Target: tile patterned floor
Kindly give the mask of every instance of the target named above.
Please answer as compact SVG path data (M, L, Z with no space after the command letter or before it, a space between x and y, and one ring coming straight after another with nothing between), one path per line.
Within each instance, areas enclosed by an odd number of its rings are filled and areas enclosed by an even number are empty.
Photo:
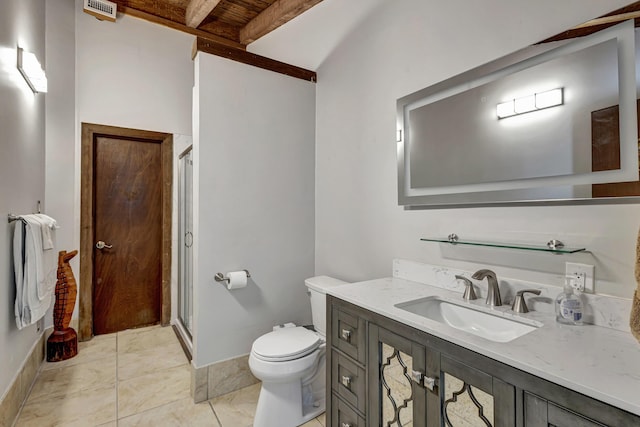
M252 426L260 385L254 385L202 403L194 404L190 395L190 366L172 329L167 327L155 326L99 336L88 342L79 343L79 354L70 360L54 363L44 362L27 400L16 423L16 427L74 426L83 427L184 426L239 427ZM325 419L324 415L307 423L302 427L325 427Z

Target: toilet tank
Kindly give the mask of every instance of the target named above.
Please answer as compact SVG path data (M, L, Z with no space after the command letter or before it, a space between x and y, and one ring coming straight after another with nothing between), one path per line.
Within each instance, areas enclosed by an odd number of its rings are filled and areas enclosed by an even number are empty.
M328 276L317 276L305 280L305 284L307 287L310 298L313 324L316 330L324 337L326 333L326 289L348 283Z

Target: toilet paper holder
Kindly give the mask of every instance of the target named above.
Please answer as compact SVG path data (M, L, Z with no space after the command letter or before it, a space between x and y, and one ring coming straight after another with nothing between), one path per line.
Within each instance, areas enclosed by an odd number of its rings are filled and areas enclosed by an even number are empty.
M229 277L225 277L222 273L218 272L219 273L216 273L214 277L215 281L220 282L224 282L228 283L230 282L230 278ZM243 271L245 271L248 279L249 278L252 277L251 276L248 270L244 269Z

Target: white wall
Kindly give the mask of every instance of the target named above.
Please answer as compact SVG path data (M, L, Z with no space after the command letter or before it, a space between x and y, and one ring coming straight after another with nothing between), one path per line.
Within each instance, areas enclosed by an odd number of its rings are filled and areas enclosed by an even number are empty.
M75 151L74 146L75 132L75 22L74 0L59 0L54 2L46 1L46 33L48 92L46 98L46 175L44 212L53 217L61 228L57 232L56 249L71 251L79 248L74 239L79 236L74 219L73 210L75 185L73 170ZM77 279L79 275L79 255L72 260L72 268ZM45 327L53 326L52 308L45 318Z
M194 37L190 35L125 15L119 16L116 23L98 20L82 11L82 1L76 0L76 45L77 105L78 123L87 122L187 135L191 135L191 119L193 76L193 63L191 59L191 51Z
M51 108L57 116L48 122L47 175L47 211L63 224L58 232L59 246L68 249L79 249L80 231L80 137L81 123L86 122L187 135L191 135L191 103L193 80L193 63L191 59L192 36L125 15L119 17L116 23L100 21L82 11L82 0L61 0L55 5L64 8L47 18L51 25L63 28L56 31L65 42L57 44L53 58L59 71L65 66L66 72L61 77L60 87L51 88L57 94ZM69 39L71 20L75 28L75 45ZM77 279L79 279L79 267L77 256L73 267Z
M45 189L45 94L33 94L16 68L18 45L34 53L45 68L45 0L2 0L0 4L0 146L2 153L0 160L0 216L3 220L0 230L0 299L2 306L0 317L0 398L2 399L30 350L41 334L34 325L20 331L16 327L14 312L15 292L15 283L13 275L11 247L13 225L8 225L5 218L8 213L29 213L35 211L37 200L44 201Z
M314 166L315 84L199 52L196 60L196 88L194 96L194 211L195 302L194 362L197 367L248 353L254 340L277 324L287 322L310 323L310 307L303 280L313 275L314 265ZM246 288L230 291L212 279L216 272L225 272L247 268L252 276Z
M631 298L634 283L635 242L640 220L640 207L636 205L484 208L416 211L405 211L397 205L396 150L395 137L396 99L501 56L628 3L624 1L573 0L560 2L549 0L535 2L488 0L482 2L406 0L401 7L390 1L369 16L329 57L318 70L316 152L316 274L328 274L347 280L361 280L390 275L392 259L398 257L475 271L480 267L491 267L501 276L561 285L565 260L596 264L596 291ZM551 238L561 239L569 246L585 245L591 252L572 256L558 256L492 249L450 247L418 241L420 237L445 236L455 231L461 238L545 243Z

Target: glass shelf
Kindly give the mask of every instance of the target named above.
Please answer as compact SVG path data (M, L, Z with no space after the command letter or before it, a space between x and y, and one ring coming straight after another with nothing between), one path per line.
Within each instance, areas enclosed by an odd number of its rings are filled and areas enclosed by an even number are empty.
M524 244L506 243L486 242L467 240L458 240L457 235L451 235L447 238L421 238L420 241L446 243L454 245L465 245L502 248L546 252L557 254L571 254L579 252L586 251L586 248L576 248L566 247L560 242L556 240L552 240L546 245L534 245Z

